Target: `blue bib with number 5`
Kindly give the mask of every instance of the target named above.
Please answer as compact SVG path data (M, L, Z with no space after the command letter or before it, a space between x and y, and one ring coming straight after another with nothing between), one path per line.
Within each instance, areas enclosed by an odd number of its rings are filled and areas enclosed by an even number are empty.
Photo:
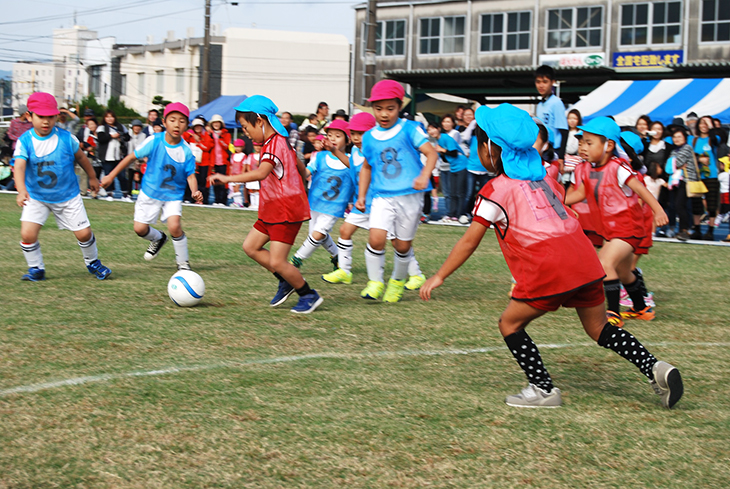
M182 140L176 145L172 145L166 142L164 132L154 134L146 139L134 152L136 158L141 159L147 157L147 169L142 180L142 190L147 196L157 200L166 201L177 201L183 199L188 177L195 173L195 158L188 144Z
M314 211L338 217L344 217L345 210L352 196L354 186L350 174L350 170L328 151L317 152L314 162L307 165L312 175L311 187L309 193L310 208Z
M14 156L18 159L25 159L27 163L25 175L25 184L29 195L32 199L48 203L58 203L67 201L79 194L78 182L74 170L75 154L79 147L79 143L68 131L54 127L51 133L43 138L37 135L34 129L27 130L18 140Z

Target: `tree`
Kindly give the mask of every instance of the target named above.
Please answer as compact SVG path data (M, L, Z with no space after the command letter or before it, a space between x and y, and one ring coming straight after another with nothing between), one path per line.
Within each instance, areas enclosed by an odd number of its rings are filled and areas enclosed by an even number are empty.
M171 101L167 100L165 100L161 95L157 95L153 97L152 104L155 105L160 106L160 108L164 110L164 109L167 105L171 103Z
M117 97L111 97L108 102L107 108L115 113L118 117L129 118L138 118L142 116L133 109L126 106L124 102Z
M96 99L95 95L92 93L80 100L79 104L80 115L84 114L86 109L91 109L97 117L102 116L105 111L105 107L99 104Z

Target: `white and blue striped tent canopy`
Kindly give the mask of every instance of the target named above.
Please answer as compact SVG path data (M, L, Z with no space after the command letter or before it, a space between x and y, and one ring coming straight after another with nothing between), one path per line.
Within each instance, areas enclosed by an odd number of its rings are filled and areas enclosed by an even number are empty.
M674 117L684 117L691 112L695 112L698 116L709 115L718 118L724 123L730 123L730 78L718 79L687 79L624 81L618 80L608 81L583 98L572 107L580 111L584 121L601 116L613 116L620 126L633 126L641 115L647 114L652 120L660 121L666 125L671 123Z

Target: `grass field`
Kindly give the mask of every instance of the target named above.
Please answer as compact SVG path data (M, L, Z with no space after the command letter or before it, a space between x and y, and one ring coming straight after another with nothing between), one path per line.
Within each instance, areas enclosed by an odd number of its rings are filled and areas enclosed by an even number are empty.
M324 250L303 265L304 275L326 300L314 314L299 317L288 312L295 298L278 310L267 306L277 287L273 277L245 256L240 246L256 215L250 212L185 207L184 218L193 268L207 281L205 301L197 308L178 308L167 298L166 283L175 270L172 246L165 247L154 263L142 260L146 244L132 233L132 204L86 201L102 261L114 270L111 278L101 283L88 274L72 233L57 231L52 218L40 235L49 280L40 284L19 281L26 267L19 245L19 212L13 195L0 195L0 268L4 282L0 326L0 488L403 487L501 487L722 488L730 481L730 402L728 398L730 261L727 248L658 243L642 264L648 286L657 295L657 321L626 326L655 354L681 368L686 394L673 411L667 411L634 366L595 344L583 333L574 311L563 310L539 319L529 330L564 397L561 410L520 410L504 405L504 396L518 392L527 382L500 337L495 323L508 300L509 273L491 231L475 255L424 303L412 292L395 306L363 301L357 296L366 279L362 253L366 235L355 234L354 285L333 286L317 277L331 270ZM434 273L464 229L422 225L416 241L416 254L426 274ZM387 274L393 262L389 251Z

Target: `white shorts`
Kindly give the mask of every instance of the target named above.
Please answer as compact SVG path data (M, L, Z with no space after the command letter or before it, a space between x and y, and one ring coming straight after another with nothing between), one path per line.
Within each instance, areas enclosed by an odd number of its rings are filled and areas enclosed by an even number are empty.
M251 190L260 190L260 182L258 181L252 181L244 183L246 189Z
M324 234L329 234L333 228L335 224L338 219L338 217L311 210L311 218L309 222L309 232L310 236L314 231Z
M419 225L423 207L423 192L393 197L378 197L374 198L371 205L370 222L370 228L381 229L393 234L393 237L403 241L412 241L415 237Z
M345 218L345 222L353 225L359 228L366 230L370 230L370 214L363 214L350 212ZM387 239L390 240L394 239L395 237L391 230L388 230L387 235Z
M166 222L170 216L182 216L182 200L170 201L163 201L152 198L140 191L135 205L134 216L134 221L146 224L156 224L158 221L158 215L161 222Z
M67 201L59 203L47 203L31 199L28 200L23 208L20 221L32 222L43 226L51 212L53 214L59 229L66 229L72 231L78 231L90 227L90 222L86 213L82 198L78 194L74 197Z

